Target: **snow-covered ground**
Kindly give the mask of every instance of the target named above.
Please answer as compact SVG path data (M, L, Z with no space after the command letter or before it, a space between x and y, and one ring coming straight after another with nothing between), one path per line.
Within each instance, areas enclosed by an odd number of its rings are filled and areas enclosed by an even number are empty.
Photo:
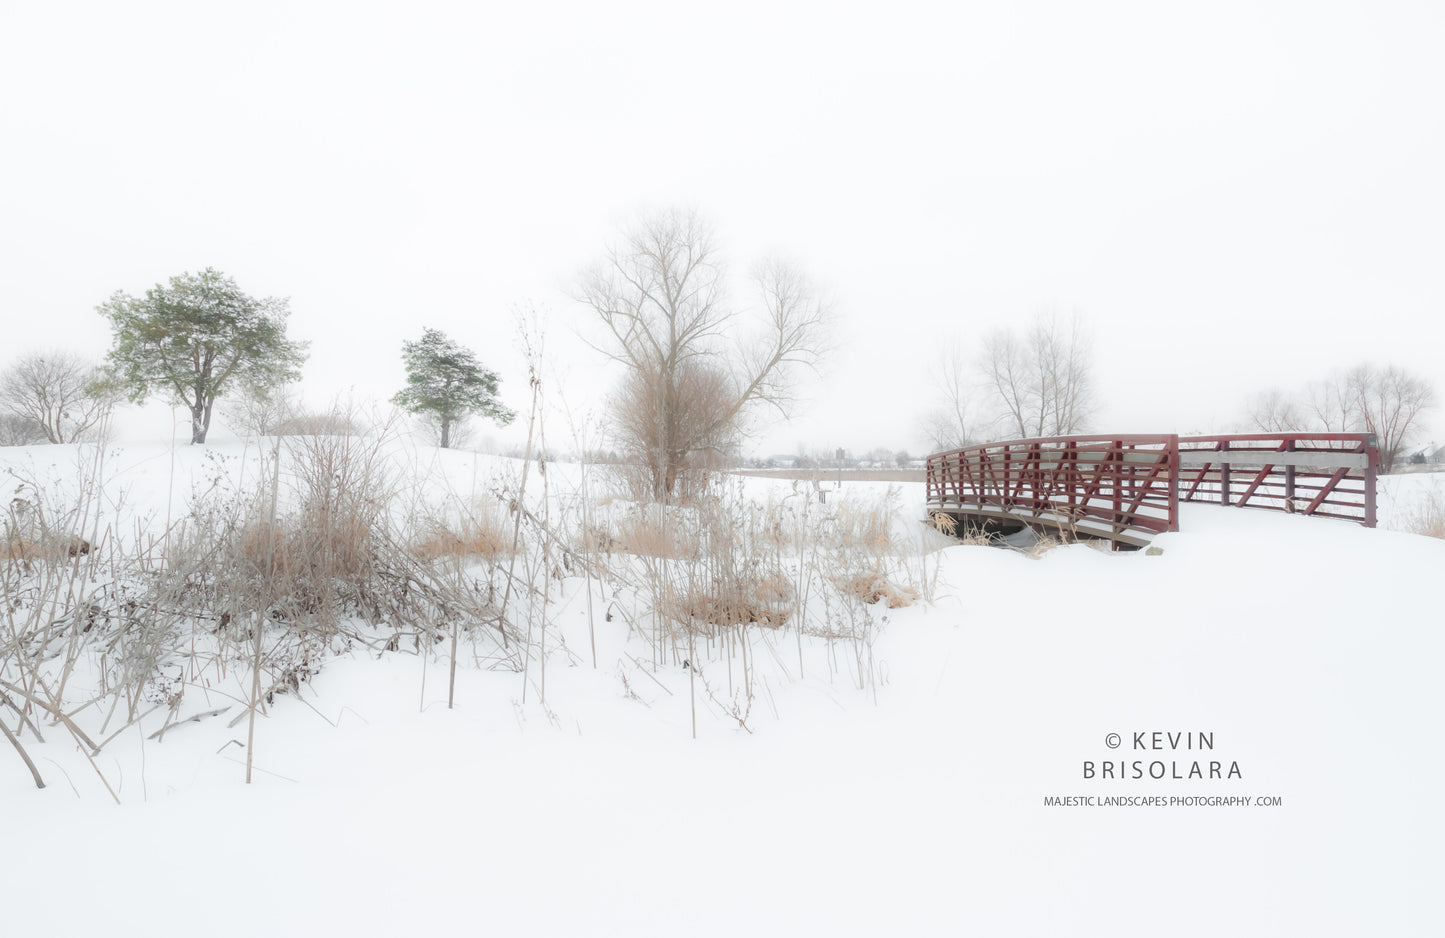
M1440 935L1445 758L1435 741L1444 703L1438 581L1445 542L1389 530L1390 518L1435 483L1428 475L1384 479L1381 527L1186 504L1180 532L1159 537L1160 556L1066 546L1033 558L1005 550L954 545L929 556L934 601L892 610L869 606L877 628L871 646L753 629L755 699L743 729L727 702L727 660L715 655L697 673L667 662L653 674L647 646L618 619L597 622L598 668L592 668L582 579L561 581L544 705L515 672L462 667L449 711L444 647L434 655L354 653L331 659L299 696L280 696L256 729L256 783L244 785L245 726L220 717L173 727L157 742L164 709L104 748L93 767L60 728L24 742L49 786L38 791L10 746L0 743L4 935L135 934L192 930L205 934L923 935ZM115 530L158 524L215 475L236 478L244 459L239 448L118 448L105 458ZM464 454L419 452L408 465L438 491L474 493L517 467ZM77 461L74 448L0 449L0 464L64 483ZM239 702L245 691L218 681L188 691L181 716ZM921 508L922 486L859 483L855 498L893 497ZM787 497L788 483L756 479L744 483L750 498ZM548 467L560 487L571 468Z

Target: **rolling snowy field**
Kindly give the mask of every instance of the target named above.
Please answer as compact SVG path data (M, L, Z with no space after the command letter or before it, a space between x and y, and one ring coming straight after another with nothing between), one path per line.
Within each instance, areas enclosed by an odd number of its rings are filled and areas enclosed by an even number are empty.
M361 645L330 655L298 693L277 694L254 729L255 783L245 785L246 696L251 678L240 666L186 679L178 707L161 707L104 745L93 761L52 718L20 737L48 786L39 791L11 746L0 743L0 801L6 808L0 875L5 935L92 935L192 931L203 934L1036 935L1440 935L1445 756L1435 741L1445 708L1438 580L1445 542L1389 529L1436 481L1423 474L1382 480L1381 527L1186 504L1180 532L1158 538L1159 556L1066 545L1034 557L984 546L942 546L921 524L921 484L854 483L815 510L892 500L896 541L919 577L921 599L904 607L841 605L856 627L849 638L758 627L683 667L629 622L616 584L592 585L596 667L592 665L587 578L567 571L554 581L542 703L537 649L524 674L462 659L453 709L447 709L447 643L383 653ZM209 447L115 446L105 453L99 525L115 532L163 531L198 493L242 488L261 463L239 444ZM520 476L515 462L425 449L393 454L423 494L474 497ZM0 450L5 502L24 478L65 495L93 450L36 447ZM733 482L741 505L817 500L784 481ZM548 466L556 500L579 484L576 466ZM97 706L71 716L96 735L105 716ZM77 664L77 687L97 665L93 653Z

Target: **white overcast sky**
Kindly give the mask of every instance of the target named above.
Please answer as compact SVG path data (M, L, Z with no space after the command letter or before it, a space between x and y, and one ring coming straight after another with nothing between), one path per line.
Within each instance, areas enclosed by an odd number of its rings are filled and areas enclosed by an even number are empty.
M574 338L585 317L566 291L619 225L647 206L692 205L713 220L738 275L767 251L790 256L827 286L837 303L836 351L789 425L766 418L750 452L883 445L919 451L935 349L1051 309L1080 312L1093 327L1102 406L1094 427L1113 432L1226 431L1238 421L1251 391L1294 385L1364 360L1397 363L1445 384L1445 3L850 3L82 4L0 2L0 368L25 350L59 346L101 355L110 337L94 307L118 289L137 294L178 272L217 266L252 294L291 297L291 334L313 342L302 389L316 403L348 389L381 400L402 387L400 344L430 325L471 346L502 375L504 399L523 410L527 393L512 311L528 301L547 310L548 387L578 411L597 406L606 382L598 358ZM140 436L169 437L168 409L129 422ZM1428 434L1445 438L1445 415L1435 414Z

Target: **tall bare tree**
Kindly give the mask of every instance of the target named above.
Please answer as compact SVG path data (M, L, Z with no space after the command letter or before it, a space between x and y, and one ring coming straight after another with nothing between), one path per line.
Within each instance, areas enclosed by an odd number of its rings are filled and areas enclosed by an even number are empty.
M955 340L940 348L935 364L931 385L939 405L925 415L922 427L934 451L952 450L968 445L980 437L983 429L976 413L975 390L970 378L971 363L960 342Z
M37 424L50 444L73 442L100 424L115 403L115 394L108 391L101 381L102 372L98 365L72 352L50 351L24 355L0 376L0 411Z
M622 236L601 264L583 277L577 297L593 311L603 327L604 338L597 346L626 368L614 431L623 449L646 467L652 497L666 501L676 496L681 475L694 455L721 450L735 442L748 412L756 405L769 405L784 414L793 402L791 388L797 367L815 365L822 353L827 307L812 283L790 265L776 260L759 265L753 276L766 325L761 336L752 343L738 340L742 313L725 300L725 274L712 229L694 211L672 210L648 216Z
M1001 412L1005 432L1022 438L1063 436L1083 431L1092 415L1094 398L1091 370L1092 341L1081 317L1076 314L1063 321L1055 313L1041 313L1035 317L1028 330L1021 335L1009 330L998 331L987 337L981 361L986 384Z
M1393 365L1380 368L1364 365L1351 370L1347 378L1363 430L1375 434L1381 457L1381 469L1387 473L1393 470L1396 458L1409 440L1421 413L1434 405L1434 392L1428 382Z

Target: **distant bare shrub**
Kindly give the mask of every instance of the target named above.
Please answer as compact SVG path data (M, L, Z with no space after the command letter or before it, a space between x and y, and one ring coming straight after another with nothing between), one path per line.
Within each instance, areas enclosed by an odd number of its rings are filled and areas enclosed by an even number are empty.
M97 365L72 352L52 351L25 355L0 375L0 411L32 422L39 427L45 439L52 443L75 442L97 428L109 414L118 396L117 392L103 381L103 373Z
M267 436L362 435L364 428L355 408L339 402L324 410L306 409L295 396L284 388L247 388L233 400L226 400L223 415L228 425L246 440Z
M19 446L32 445L46 442L44 428L32 418L10 413L0 413L0 446Z
M290 413L277 422L273 431L276 435L285 436L358 436L363 433L363 429L353 414L343 410L334 409L325 411L301 411Z

